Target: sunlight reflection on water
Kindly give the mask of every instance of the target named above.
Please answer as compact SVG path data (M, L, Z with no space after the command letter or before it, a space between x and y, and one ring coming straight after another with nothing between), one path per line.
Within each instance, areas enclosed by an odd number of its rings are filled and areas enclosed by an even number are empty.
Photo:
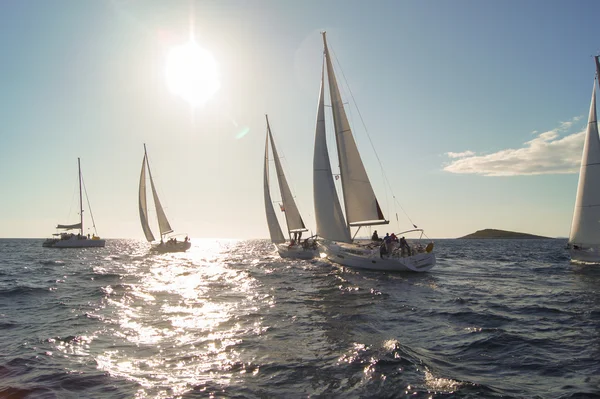
M127 251L136 254L128 258L122 258L119 270L102 269L101 273L121 273L120 285L103 287L105 297L101 313L107 320L102 330L97 332L90 351L100 369L110 374L137 382L141 387L135 397L171 397L183 394L208 380L227 385L232 376L231 371L244 372L244 365L240 366L239 352L236 348L244 336L262 334L261 319L252 318L251 322L242 322L247 314L256 312L263 306L269 306L271 299L255 295L256 280L246 271L232 267L230 261L246 261L253 248L245 248L242 258L232 253L230 248L238 243L233 240L196 240L188 253L140 255L138 248Z

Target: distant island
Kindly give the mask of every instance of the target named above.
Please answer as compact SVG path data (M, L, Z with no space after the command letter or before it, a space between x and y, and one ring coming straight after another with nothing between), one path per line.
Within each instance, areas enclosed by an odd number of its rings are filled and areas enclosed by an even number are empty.
M547 237L529 234L517 232L508 231L492 229L484 229L468 235L458 238L463 239L551 239L551 237Z

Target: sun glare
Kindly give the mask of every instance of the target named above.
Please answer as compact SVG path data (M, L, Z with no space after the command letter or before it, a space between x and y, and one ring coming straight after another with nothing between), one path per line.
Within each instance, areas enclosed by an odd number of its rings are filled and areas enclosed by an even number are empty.
M166 79L168 88L172 93L181 97L194 107L202 106L219 90L220 86L217 63L212 55L206 50L200 47L193 41L175 47L170 50L167 57L166 68Z

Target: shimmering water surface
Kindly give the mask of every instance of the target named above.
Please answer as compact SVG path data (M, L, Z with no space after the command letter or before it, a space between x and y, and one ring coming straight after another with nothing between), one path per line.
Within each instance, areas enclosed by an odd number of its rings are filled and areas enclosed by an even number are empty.
M436 240L438 264L429 274L404 274L343 269L322 260L294 261L279 259L268 241L194 240L190 252L179 254L149 254L147 244L133 240L108 240L105 249L42 249L42 240L0 239L0 398L180 398L205 397L256 398L336 397L413 398L573 398L600 397L600 267L570 265L564 240Z

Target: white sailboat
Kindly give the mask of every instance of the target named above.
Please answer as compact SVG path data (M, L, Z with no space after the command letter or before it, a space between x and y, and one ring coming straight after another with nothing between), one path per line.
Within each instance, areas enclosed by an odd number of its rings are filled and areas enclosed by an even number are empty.
M183 252L187 250L191 247L191 243L187 235L184 240L178 241L176 237L167 237L173 231L168 220L161 204L152 178L145 143L144 146L144 156L141 171L139 186L139 209L141 225L147 241L151 243L156 240L150 228L149 224L146 194L146 168L147 168L158 221L160 236L160 242L152 245L151 249L160 252Z
M433 250L433 242L426 246L414 244L402 249L393 243L386 247L389 251L384 256L381 252L379 243L360 244L352 239L350 228L383 224L389 224L382 212L359 154L344 107L334 72L327 44L325 32L323 34L325 64L322 72L317 114L313 167L313 178L314 200L318 242L329 260L348 267L389 271L407 271L424 272L434 267L436 260ZM345 218L336 191L326 141L324 103L324 87L325 69L327 74L335 131L337 150L338 155L345 213ZM403 232L398 235L416 231L423 233L421 228Z
M78 158L78 173L79 195L79 211L80 219L79 223L64 225L59 224L56 228L64 231L64 232L52 234L55 237L46 239L43 243L43 247L56 248L78 248L101 247L105 247L105 240L98 238L94 221L90 211L94 233L92 237L88 234L84 234L83 201L82 176L80 162L80 158ZM79 230L78 234L68 232L71 230Z
M266 115L267 131L265 149L264 178L264 191L265 207L267 219L271 240L276 247L279 253L282 258L310 259L319 255L314 238L308 238L303 241L301 237L302 232L308 231L301 217L284 174L283 169L275 146L268 119ZM269 178L269 142L271 145L282 201L282 209L285 213L285 217L288 231L290 235L290 242L287 243L280 226L275 213L270 193ZM291 234L298 237L294 239L291 238Z
M600 61L598 56L595 57L596 70L589 114L587 129L581 162L578 186L573 217L569 239L568 246L572 260L585 262L600 263L600 139L598 129L596 106L596 81L600 76Z

